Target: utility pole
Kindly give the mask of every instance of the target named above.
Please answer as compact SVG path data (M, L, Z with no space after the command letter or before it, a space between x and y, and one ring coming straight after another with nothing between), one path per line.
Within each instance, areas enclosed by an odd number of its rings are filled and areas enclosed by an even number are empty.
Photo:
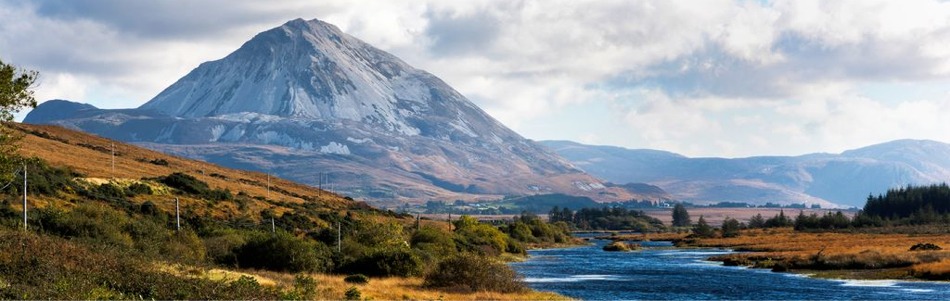
M272 231L272 233L275 233L276 232L275 227L275 222L273 217L271 217Z
M115 178L115 146L113 142L111 145L111 165L112 175L113 181Z
M177 198L175 198L176 206L176 231L180 231L180 214L179 199Z
M23 162L23 181L24 179L23 186L23 228L25 232L28 228L27 227L28 218L27 211L27 190L28 186L27 177L27 164Z

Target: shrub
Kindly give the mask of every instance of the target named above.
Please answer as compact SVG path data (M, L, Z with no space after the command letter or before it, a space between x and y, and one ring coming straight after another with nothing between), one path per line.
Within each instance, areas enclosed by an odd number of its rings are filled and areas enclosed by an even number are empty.
M226 300L241 299L272 300L280 297L275 288L261 286L251 279L243 279L224 286L218 281L181 276L157 270L136 254L98 244L88 244L46 235L0 229L0 249L7 250L0 258L0 270L4 270L4 275L16 275L16 277L4 277L3 287L0 291L0 299L160 299L222 299Z
M640 244L629 244L622 241L615 241L603 247L604 251L614 252L619 251L623 252L627 252L641 249Z
M914 245L908 250L913 251L917 251L936 250L942 250L942 248L935 244L931 243L918 243Z
M238 264L242 267L259 268L277 271L302 272L325 272L330 264L330 250L324 244L307 239L299 238L284 232L265 234L261 233L252 237L242 246L235 251Z
M313 277L307 275L299 274L294 276L294 282L293 289L286 292L281 299L286 300L317 300L317 284Z
M387 248L373 250L364 256L357 258L351 263L344 267L343 271L361 273L373 276L379 276L383 277L394 276L400 276L405 277L418 275L422 272L423 263L417 254L413 253L410 249L402 248Z
M159 182L188 194L199 195L205 194L210 190L207 184L190 175L178 172L166 176L157 178Z
M701 215L696 225L694 225L692 230L695 237L705 238L709 238L714 236L714 231L712 227L708 225L703 216Z
M351 287L346 290L344 297L345 300L360 300L361 298L361 293L359 289L355 287Z
M171 259L178 262L197 263L204 261L206 255L206 251L203 242L193 231L187 230L181 230L168 237L167 241L163 244L161 249L163 257Z
M67 238L79 238L112 246L131 247L133 242L131 237L123 231L130 219L123 213L104 206L89 204L82 204L70 211L65 211L53 208L35 210L42 231L48 233Z
M489 291L507 293L524 291L526 287L519 275L506 264L472 254L460 254L441 261L428 273L424 277L424 286L426 287L460 291L464 292Z
M741 225L739 221L735 219L730 218L726 217L721 228L723 237L737 237L740 233Z
M140 183L132 183L128 188L128 192L133 195L151 195L153 192L151 188L151 187L146 184Z
M495 255L499 254L507 249L507 235L491 225L479 223L476 219L468 216L462 216L460 219L454 222L457 242L461 249L488 255Z
M234 265L238 263L237 252L247 241L246 236L234 231L230 231L228 232L208 237L203 239L206 251L206 257L216 263L228 265Z
M354 284L366 284L369 282L369 278L367 276L360 274L354 274L348 276L344 278L344 282Z
M435 227L423 226L413 233L410 239L411 248L419 250L429 259L443 258L452 255L456 253L456 244L451 233Z

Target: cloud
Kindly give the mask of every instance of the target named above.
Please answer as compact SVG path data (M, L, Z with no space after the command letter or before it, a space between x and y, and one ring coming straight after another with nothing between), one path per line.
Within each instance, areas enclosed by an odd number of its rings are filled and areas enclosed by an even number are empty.
M587 133L576 137L562 137L633 147L659 147L688 154L731 155L828 150L906 136L947 140L948 125L931 124L932 128L915 125L913 115L886 115L888 110L931 118L934 110L946 110L946 97L893 98L950 78L950 3L934 0L882 1L829 1L807 0L745 1L741 0L683 1L658 0L593 2L566 0L532 1L282 1L278 3L251 1L12 1L0 0L0 49L4 60L41 71L45 82L37 94L52 98L72 98L108 107L136 107L202 62L221 58L257 33L296 18L318 18L440 77L505 124L529 137L551 137L553 132ZM586 107L612 112L600 120L569 120L567 110L582 110ZM861 87L878 84L903 83L886 97L866 93ZM562 125L551 124L551 116L566 117ZM880 116L883 121L869 122L867 115ZM590 117L590 111L574 114Z

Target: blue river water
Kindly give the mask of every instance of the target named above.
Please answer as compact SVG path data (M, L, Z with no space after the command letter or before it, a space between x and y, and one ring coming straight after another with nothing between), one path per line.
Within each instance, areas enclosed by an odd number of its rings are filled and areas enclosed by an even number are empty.
M510 265L524 276L528 285L537 290L556 292L566 296L587 300L666 300L727 299L758 300L950 300L950 283L917 281L872 280L830 280L810 278L804 275L787 273L776 273L766 270L724 266L717 262L705 261L711 255L730 253L726 249L673 249L668 242L644 242L645 250L636 252L607 252L600 250L606 241L595 241L595 245L573 248L535 250L529 251L530 259Z

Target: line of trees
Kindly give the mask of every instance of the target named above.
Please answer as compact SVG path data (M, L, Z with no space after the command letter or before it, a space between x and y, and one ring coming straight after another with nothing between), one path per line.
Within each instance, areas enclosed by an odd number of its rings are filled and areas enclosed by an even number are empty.
M566 208L553 207L549 214L549 219L550 223L565 222L573 228L581 230L630 230L644 232L650 232L665 229L663 223L658 219L648 216L642 211L623 208L582 208L576 211Z

